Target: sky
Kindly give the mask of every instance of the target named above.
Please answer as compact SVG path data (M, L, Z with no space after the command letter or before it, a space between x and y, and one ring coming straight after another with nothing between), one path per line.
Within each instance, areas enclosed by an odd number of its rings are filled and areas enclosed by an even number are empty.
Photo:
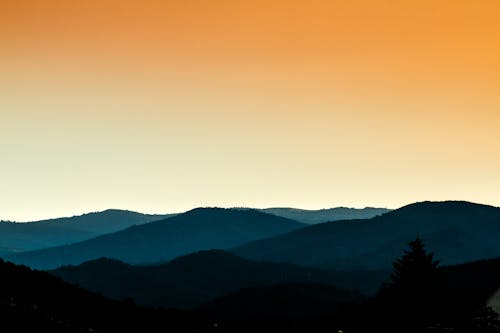
M500 206L500 2L496 0L111 0L0 0L0 219L23 221L117 208L149 212L180 212L197 206L248 207L292 206L312 209L339 206L361 207L372 206L395 208L420 200L466 200Z

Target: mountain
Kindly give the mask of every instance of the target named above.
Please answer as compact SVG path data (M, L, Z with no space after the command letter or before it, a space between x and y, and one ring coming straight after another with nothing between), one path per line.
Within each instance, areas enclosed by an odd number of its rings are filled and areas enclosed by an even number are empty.
M22 223L0 221L0 256L18 252L38 250L45 248L71 244L122 230L135 225L139 225L175 216L177 214L150 215L124 210L109 209L105 211L85 214L77 216ZM306 210L290 208L275 208L261 209L260 211L305 223L312 224L345 219L368 218L388 212L390 210L379 208L371 208L357 209L340 207L331 209L313 210Z
M448 201L446 202L424 202L412 204L371 219L342 221L314 225L282 235L267 239L251 242L235 248L232 252L249 259L291 263L307 266L331 267L349 269L382 269L390 267L391 262L398 257L409 241L420 235L430 250L436 252L443 264L453 264L500 256L500 208L458 201Z
M96 237L104 234L118 231L134 225L144 224L155 220L164 219L170 215L148 215L130 211L120 210L108 210L100 212L91 213L78 216L22 223L0 221L0 256L13 252L29 251L34 250L77 242Z
M362 219L366 219L381 215L391 211L391 209L366 207L361 209L341 207L336 208L313 210L308 210L292 208L271 208L261 209L261 211L283 217L295 220L303 223L314 224L341 220Z
M6 256L11 261L42 269L52 269L62 265L77 264L102 257L117 259L131 264L165 262L178 256L201 250L216 249L228 249L250 241L270 237L300 228L305 225L295 221L252 210L223 209L219 208L199 208L163 220L132 227L115 233L105 235L89 240L65 246L56 247Z
M151 222L156 220L160 220L177 215L175 214L144 214L132 211L112 209L109 209L101 212L90 213L67 218L61 218L45 220L29 223L38 223L44 225L63 225L71 224L71 229L87 231L98 234L104 234L118 231L135 225L139 225Z
M335 272L276 263L253 262L238 257L230 253L218 250L200 252L177 258L166 264L145 266L134 266L118 261L104 258L84 263L78 266L64 266L50 272L66 281L113 298L120 299L130 298L142 305L169 308L190 308L201 304L215 298L244 288L268 285L287 282L318 283L356 289L360 289L364 292L373 293L388 276L388 272Z
M2 332L121 332L158 332L173 331L178 332L189 331L190 320L187 320L187 315L176 311L155 311L138 307L130 301L115 301L71 285L45 272L37 271L0 260L0 316Z

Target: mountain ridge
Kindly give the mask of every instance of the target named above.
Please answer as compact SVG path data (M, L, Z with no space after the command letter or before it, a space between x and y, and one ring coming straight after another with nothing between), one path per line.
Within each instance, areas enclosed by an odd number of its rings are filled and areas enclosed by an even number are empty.
M93 238L107 233L119 231L134 225L147 223L157 219L167 218L170 215L151 215L123 210L110 210L105 211L52 219L28 222L20 222L4 221L0 222L0 248L4 248L3 253L29 251L50 247L69 244Z
M370 207L360 208L339 207L319 209L317 210L311 210L287 207L273 207L269 208L264 208L259 210L276 215L292 219L309 224L313 224L336 221L342 220L361 219L366 219L381 215L391 211L391 209Z
M445 263L450 264L500 256L500 246L497 241L500 236L500 208L462 201L433 202L427 201L411 204L371 219L338 221L318 224L263 240L255 241L233 249L235 253L248 259L287 262L308 266L340 266L348 268L378 268L389 267L391 263L402 250L407 242L419 235L424 239L429 238L429 246L436 249L437 253L441 255ZM382 251L386 251L388 255L381 255ZM390 249L382 250L391 244ZM381 257L377 260L370 260L377 257ZM448 234L445 230L453 230Z
M251 240L261 239L303 227L302 223L284 218L252 210L247 211L217 208L197 208L185 213L162 220L128 228L117 232L104 235L88 240L65 246L56 247L6 256L9 260L37 268L50 269L69 264L77 264L104 256L135 264L167 261L181 255L201 250L230 248Z

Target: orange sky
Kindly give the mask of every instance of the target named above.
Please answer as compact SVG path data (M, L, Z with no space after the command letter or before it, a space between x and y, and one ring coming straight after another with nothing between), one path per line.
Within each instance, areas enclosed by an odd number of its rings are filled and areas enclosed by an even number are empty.
M417 200L465 199L500 206L500 5L497 0L334 1L318 0L255 0L251 1L207 0L0 0L0 134L1 174L0 217L25 220L115 207L155 212L178 211L201 205L234 206L267 206L282 205L315 208L340 205L361 207L367 205L396 207Z

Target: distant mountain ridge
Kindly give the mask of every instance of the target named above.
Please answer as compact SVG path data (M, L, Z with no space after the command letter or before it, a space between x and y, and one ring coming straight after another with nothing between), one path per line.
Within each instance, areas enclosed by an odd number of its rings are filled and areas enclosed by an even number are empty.
M17 252L35 250L43 248L68 244L96 237L105 234L118 231L134 225L139 225L160 219L164 219L172 215L151 215L123 210L110 209L104 211L85 214L77 216L29 222L18 223L4 221L0 222L0 254L6 254L10 252Z
M420 235L432 250L435 251L444 264L455 264L500 256L500 208L466 202L446 201L448 202L424 202L412 204L371 219L359 220L339 221L314 225L269 239L252 242L234 249L234 253L249 259L291 263L308 266L345 268L346 269L378 269L390 267L391 262L399 255L408 241Z
M139 225L154 221L172 217L179 214L144 214L128 210L108 209L108 210L66 217L27 222L0 221L0 256L12 253L36 250L63 245L67 245L125 229L134 225ZM391 210L380 208L369 208L359 209L340 207L331 209L307 210L292 208L278 208L254 209L263 212L309 224L319 223L338 220L357 218L371 218ZM251 210L253 208L244 208Z
M83 230L101 233L108 233L118 231L131 226L143 224L153 221L163 219L177 215L175 214L146 214L128 210L118 209L106 209L105 211L93 212L75 216L43 220L31 222L23 222L26 223L53 224L61 224L74 223L73 228ZM102 222L106 219L105 223Z
M253 260L294 263L298 265L351 270L386 269L399 254L408 241L419 235L438 253L444 264L453 264L500 256L500 208L460 201L420 202L368 219L347 220L323 223L310 226L271 214L249 209L200 208L172 217L70 245L4 256L12 261L27 264L33 267L49 269L68 264L77 264L104 256L135 264L162 262L196 251L214 249L232 249L237 255Z
M390 212L391 209L367 207L359 209L355 208L339 207L326 209L312 210L282 207L277 207L273 208L260 209L261 211L288 218L301 222L309 224L314 224L341 220L360 219L367 219Z
M220 208L199 208L162 220L131 227L127 229L74 244L5 256L9 260L36 268L51 269L62 265L77 264L102 257L107 257L134 264L164 262L172 259L178 256L201 250L218 249L226 249L237 246L249 241L270 237L304 227L303 223L253 210L224 209Z

